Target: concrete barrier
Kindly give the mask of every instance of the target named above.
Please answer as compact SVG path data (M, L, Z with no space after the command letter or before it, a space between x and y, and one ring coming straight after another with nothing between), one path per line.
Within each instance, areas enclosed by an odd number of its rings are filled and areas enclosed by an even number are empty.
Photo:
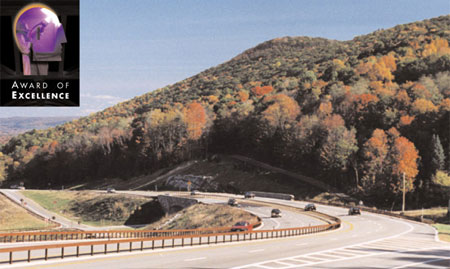
M272 198L276 199L289 200L294 200L294 195L288 194L278 193L264 192L256 191L252 191L252 193L254 193L256 197Z

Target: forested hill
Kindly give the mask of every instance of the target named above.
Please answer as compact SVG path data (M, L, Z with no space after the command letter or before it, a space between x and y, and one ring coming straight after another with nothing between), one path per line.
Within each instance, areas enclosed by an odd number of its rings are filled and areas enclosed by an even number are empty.
M345 42L305 37L284 37L268 41L246 51L225 63L177 83L119 104L87 117L76 120L54 128L29 132L13 138L2 149L0 160L0 179L22 179L34 186L41 186L51 182L55 185L101 178L121 177L126 178L194 158L198 158L215 153L240 153L313 176L343 189L354 189L366 194L375 193L381 190L394 196L398 191L401 175L405 174L409 191L427 193L433 186L433 178L448 179L449 141L450 81L449 15L432 19L403 25L361 36Z

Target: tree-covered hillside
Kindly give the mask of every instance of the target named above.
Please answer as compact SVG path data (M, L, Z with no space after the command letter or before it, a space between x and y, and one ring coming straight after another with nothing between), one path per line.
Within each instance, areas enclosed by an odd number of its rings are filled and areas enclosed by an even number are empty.
M422 200L436 190L433 180L437 175L448 176L449 165L450 109L450 15L400 26L358 37L345 42L305 37L285 37L268 41L246 51L225 63L177 83L119 104L103 111L50 129L29 132L11 139L0 154L0 179L23 180L33 186L60 185L100 178L121 177L125 179L190 159L203 157L216 153L240 153L312 176L347 191L355 191L363 195L382 194L390 202L399 191L402 175L407 179L407 189Z

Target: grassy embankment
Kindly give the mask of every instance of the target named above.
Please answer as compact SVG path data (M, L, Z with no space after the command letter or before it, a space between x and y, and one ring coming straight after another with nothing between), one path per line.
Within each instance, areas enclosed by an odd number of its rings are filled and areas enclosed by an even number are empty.
M434 224L433 226L438 230L439 234L439 236L440 240L450 242L450 224Z
M191 229L200 228L223 227L230 227L239 221L247 221L253 224L258 221L257 217L248 212L241 209L225 205L211 204L196 204L176 213L163 218L159 221L145 227L147 229ZM170 218L173 220L169 222Z
M152 199L128 195L116 194L111 194L88 191L28 191L21 191L27 197L33 200L48 210L56 213L74 221L79 221L84 224L95 226L100 226L123 225L137 209L138 211L142 205L152 201Z
M35 216L29 212L2 195L0 195L0 231L5 232L20 231L35 230L39 230L49 228L53 225L46 222L38 217Z

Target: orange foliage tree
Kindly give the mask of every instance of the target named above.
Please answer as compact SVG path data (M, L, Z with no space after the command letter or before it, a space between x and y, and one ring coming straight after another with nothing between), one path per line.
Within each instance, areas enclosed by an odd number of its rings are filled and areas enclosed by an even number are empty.
M430 101L425 99L419 98L412 103L412 110L417 113L422 114L433 112L437 112L438 108Z
M273 91L273 87L271 86L267 86L259 87L261 86L257 86L253 88L252 87L251 91L253 94L259 97L260 97L272 92Z
M364 144L363 151L363 156L365 161L363 167L364 176L362 179L363 186L369 188L375 186L377 182L376 183L377 176L383 174L383 171L385 168L384 164L388 153L389 148L388 143L388 138L386 134L383 130L379 129L375 129L372 134L372 137Z
M206 127L207 119L206 111L200 103L194 102L189 104L185 110L185 121L187 128L188 138L192 140L198 140L202 136L204 128Z
M292 98L284 94L278 94L264 99L264 102L273 102L273 104L269 105L265 111L263 111L262 116L264 120L268 122L270 126L275 127L283 127L286 122L294 121L300 112L300 108L297 102Z
M419 157L418 152L415 147L413 143L406 138L401 136L396 139L395 140L392 151L392 174L393 178L391 186L395 193L402 189L402 176L404 173L406 180L406 191L411 191L413 188L413 182L418 173L417 161Z

